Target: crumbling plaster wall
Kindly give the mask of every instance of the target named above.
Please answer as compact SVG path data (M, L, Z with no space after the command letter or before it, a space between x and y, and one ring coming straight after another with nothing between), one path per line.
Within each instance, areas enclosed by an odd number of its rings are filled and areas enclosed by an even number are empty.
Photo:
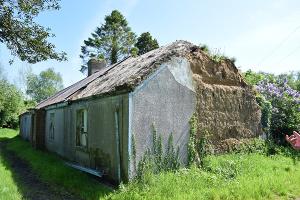
M136 164L144 155L146 150L153 147L153 129L152 124L158 133L162 138L163 147L166 148L168 139L172 132L174 140L173 144L175 148L179 147L179 158L182 164L187 164L189 133L190 127L189 122L194 112L196 99L192 79L192 74L188 60L184 58L174 58L168 62L161 64L157 71L145 81L130 94L129 124L131 137L135 137L136 153ZM130 164L131 176L135 174L132 156L132 151L131 153Z

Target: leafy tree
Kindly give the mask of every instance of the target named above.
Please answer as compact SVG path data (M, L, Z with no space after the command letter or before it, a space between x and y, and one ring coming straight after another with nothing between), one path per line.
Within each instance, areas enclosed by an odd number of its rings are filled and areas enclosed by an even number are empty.
M258 73L251 71L253 70L249 70L247 71L243 74L246 82L250 85L255 85L259 83L261 81L265 79L265 75L262 73Z
M80 58L82 58L84 64L81 68L80 72L85 72L87 68L86 64L89 58L94 57L102 58L106 59L108 63L113 64L126 57L130 55L136 41L136 36L131 30L125 17L118 11L114 10L111 14L105 17L105 22L99 27L97 27L95 32L91 34L91 37L86 40L84 40L84 44L81 48L81 53Z
M55 50L55 46L47 41L48 37L53 37L54 35L50 33L50 29L42 26L38 24L33 19L38 16L40 12L47 10L55 10L59 9L58 0L0 0L0 43L5 44L10 51L13 56L17 56L23 61L27 61L30 63L34 63L42 61L49 59L55 59L59 61L66 60L66 55L64 52L58 53Z
M0 80L4 79L3 72L2 64L0 62Z
M17 87L11 84L6 80L4 79L0 79L0 127L5 127L16 128L18 125L18 117L21 112L25 111L25 108L21 91L18 90Z
M297 77L296 88L299 92L300 90L300 72L298 72Z
M62 89L63 89L63 82L62 78L60 74L55 72L53 68L50 68L44 71L43 71L38 75L36 75L32 73L28 75L27 80L27 89L26 93L34 100L37 102L44 100L57 92Z
M33 100L29 100L25 99L24 101L24 105L26 109L26 110L31 109L36 107L37 103L37 102Z
M285 83L291 87L293 89L300 91L300 72L297 72L293 71L288 73L278 74L280 75L275 75L271 73L259 72L255 72L251 70L249 70L244 73L243 74L244 77L246 82L251 85L256 85L263 81L267 81L274 84L277 83Z
M295 72L291 71L293 72L281 74L277 76L278 81L282 83L285 82L292 88L296 90L300 91L300 72Z
M137 42L135 45L136 48L138 48L138 54L141 55L155 49L159 48L159 45L156 39L152 38L151 34L148 32L144 32L146 33L143 33L138 37Z

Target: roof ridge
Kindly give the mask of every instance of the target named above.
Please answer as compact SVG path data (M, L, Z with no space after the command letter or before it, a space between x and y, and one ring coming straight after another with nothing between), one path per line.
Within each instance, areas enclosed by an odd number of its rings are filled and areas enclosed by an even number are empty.
M134 88L144 80L142 79L146 79L149 74L153 73L156 69L156 65L166 61L173 56L186 56L188 52L191 52L191 47L193 44L183 40L179 40L170 44L162 46L159 48L148 52L142 55L135 57L129 56L124 58L118 62L112 65L106 67L58 92L52 96L41 102L35 107L38 109L62 102L71 101L89 96L107 93L117 90L124 89L123 87L130 87Z

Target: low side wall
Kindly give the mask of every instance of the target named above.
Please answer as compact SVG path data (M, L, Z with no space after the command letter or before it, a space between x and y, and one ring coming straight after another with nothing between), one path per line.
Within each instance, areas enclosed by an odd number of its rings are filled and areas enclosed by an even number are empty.
M61 107L53 108L49 107L47 110L46 119L46 146L49 151L55 152L69 160L82 166L94 169L104 170L108 178L116 182L124 181L128 179L128 134L128 94L127 94L110 97L98 98L72 102L72 104ZM87 147L76 146L76 112L81 109L87 109ZM55 117L54 124L54 138L50 139L50 114Z

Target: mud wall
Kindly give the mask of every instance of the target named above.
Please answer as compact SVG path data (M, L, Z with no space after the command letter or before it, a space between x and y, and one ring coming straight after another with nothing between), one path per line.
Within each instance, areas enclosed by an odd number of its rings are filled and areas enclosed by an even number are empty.
M231 144L229 143L244 138L250 138L255 137L261 134L261 127L260 123L261 113L252 90L244 81L238 70L230 60L225 60L218 62L211 60L208 56L201 54L194 54L190 60L196 92L196 112L198 119L198 134L201 135L206 130L209 134L208 140L213 146L216 152L226 151Z

